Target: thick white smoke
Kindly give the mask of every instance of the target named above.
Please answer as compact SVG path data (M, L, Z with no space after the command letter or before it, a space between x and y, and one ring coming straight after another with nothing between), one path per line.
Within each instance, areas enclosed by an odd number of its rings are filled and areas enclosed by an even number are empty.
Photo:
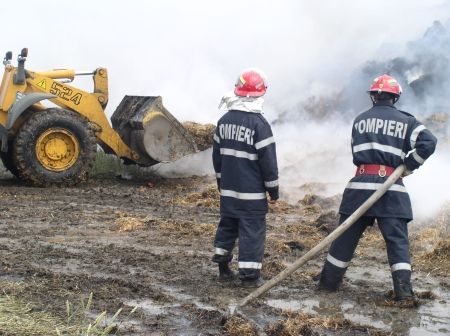
M179 0L131 1L127 2L116 0L63 2L55 0L41 1L23 0L19 6L4 2L0 6L5 33L2 38L2 47L16 53L23 47L30 48L27 68L34 70L69 67L81 70L92 70L99 66L108 67L110 79L110 102L106 112L110 116L125 94L148 95L161 95L167 108L179 119L215 123L220 116L217 106L223 93L231 89L240 70L253 65L264 70L269 78L269 89L266 97L265 114L271 123L277 120L273 128L278 146L281 184L284 197L294 200L304 192L306 183L317 182L316 191L328 196L340 192L353 172L350 151L350 131L353 115L371 104L364 92L367 87L366 76L373 75L367 69L382 70L383 64L416 49L405 42L419 39L435 19L445 24L450 16L450 3L445 0L390 0L370 1L339 0L307 1L232 0L221 3L201 0L183 1ZM442 147L432 159L408 181L415 209L430 209L450 197L444 172L448 169L448 147ZM208 155L202 154L188 163L178 164L180 174L205 172L205 167L211 168ZM433 105L429 98L420 99L406 90L401 102L414 115L425 107ZM409 82L420 75L420 68L414 68L407 76ZM312 121L304 114L321 110L319 120ZM88 87L88 80L82 80L81 85ZM161 167L175 174L176 169ZM373 60L371 69L365 62ZM422 58L420 52L412 61Z

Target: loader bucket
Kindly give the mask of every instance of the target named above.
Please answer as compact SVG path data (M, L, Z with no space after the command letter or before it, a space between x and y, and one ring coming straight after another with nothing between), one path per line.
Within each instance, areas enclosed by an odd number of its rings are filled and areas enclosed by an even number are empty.
M143 166L150 166L160 162L169 162L174 161L184 156L197 152L197 147L192 137L184 127L164 107L160 96L125 96L113 114L111 118L113 129L117 131L125 143L133 150L137 152L141 157L135 162Z

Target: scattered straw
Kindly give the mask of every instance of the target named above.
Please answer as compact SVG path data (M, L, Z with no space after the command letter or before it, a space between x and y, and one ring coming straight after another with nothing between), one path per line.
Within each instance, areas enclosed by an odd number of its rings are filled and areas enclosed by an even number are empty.
M285 312L284 314L287 318L268 325L265 329L266 333L271 336L298 336L296 335L308 336L317 335L317 330L328 330L339 331L339 330L368 332L371 335L381 336L390 334L374 328L355 324L350 321L339 316L326 317L298 312Z
M218 191L216 186L212 186L201 192L196 192L189 194L182 198L175 199L174 203L184 205L190 205L203 206L211 208L218 208L220 205L220 199Z
M0 327L2 335L41 335L45 336L52 335L56 335L56 327L61 332L66 333L70 332L73 328L65 327L61 320L46 312L38 311L29 304L16 299L8 295L0 296Z
M132 217L120 217L122 218L117 218L115 222L118 227L118 231L120 232L124 232L135 231L144 228L145 224L144 220Z
M320 242L324 237L323 232L319 229L312 224L314 223L296 223L287 225L285 229L287 233L294 234L297 240L298 239L306 248L310 248Z
M277 255L281 254L285 254L291 252L291 248L288 246L284 240L280 240L279 238L272 235L267 236L267 245L269 250L275 252Z
M405 300L398 301L387 299L376 303L377 305L387 307L406 308L415 308L419 306L420 305L420 301L416 298L417 299Z
M224 330L227 335L232 336L254 336L258 335L257 329L254 323L248 321L239 316L235 315L227 320L224 326Z
M417 251L428 251L433 248L434 245L442 239L442 234L443 234L441 229L436 227L426 228L414 233L411 238L411 244L413 249Z
M419 299L434 300L438 298L436 294L435 294L431 291L425 291L421 292L417 292L415 293L416 295Z
M406 300L396 301L394 298L394 294L393 290L389 290L385 295L386 299L381 301L376 302L377 305L382 306L388 307L407 308L413 308L417 307L421 304L423 300L435 300L437 297L433 292L429 291L415 292L415 297L410 300Z
M385 242L380 230L377 226L373 226L366 229L363 234L357 249L355 253L359 256L363 255L368 252L369 254L373 253L371 248L384 248Z
M450 258L450 239L446 239L446 240L439 241L432 251L427 253L423 255L423 259L435 262L448 262Z
M304 217L307 216L317 216L321 214L322 213L322 209L320 205L316 204L311 204L313 205L308 205L300 208L300 215Z
M12 281L4 280L0 280L0 287L3 293L6 294L10 295L11 294L15 294L22 293L24 289L25 286L23 282Z
M158 224L160 229L170 234L177 235L207 236L213 236L216 230L216 225L208 223L195 223L195 222L172 219L173 220L160 220Z
M128 214L120 211L116 211L115 214L117 217L115 221L116 227L117 232L130 232L140 230L145 228L148 224L156 221L157 220L149 216L145 217L135 217Z
M213 137L215 130L215 125L211 124L201 124L193 122L188 121L183 123L183 125L193 137L196 144L199 150L204 150L211 147L213 144Z
M295 206L294 206L290 204L285 201L280 200L273 204L269 204L269 213L281 214L285 214L292 213L295 211Z
M418 269L437 275L446 276L450 275L450 239L446 239L437 242L431 251L423 253L419 255L414 258L414 264Z
M274 277L276 275L285 269L286 267L285 263L281 260L264 260L262 269L262 273L263 277L268 278Z

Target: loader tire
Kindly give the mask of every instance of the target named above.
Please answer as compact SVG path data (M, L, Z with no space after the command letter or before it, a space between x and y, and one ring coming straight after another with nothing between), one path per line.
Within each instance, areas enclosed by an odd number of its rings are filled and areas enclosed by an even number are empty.
M56 108L51 108L46 110L34 113L22 126L15 137L13 153L14 160L17 164L18 173L20 178L34 185L43 187L52 185L63 186L71 186L86 180L95 160L97 147L95 134L86 119L72 111Z
M8 151L6 152L1 152L0 150L0 156L3 164L6 169L14 175L14 176L19 177L19 174L15 163L13 159L13 142L9 141L8 147Z

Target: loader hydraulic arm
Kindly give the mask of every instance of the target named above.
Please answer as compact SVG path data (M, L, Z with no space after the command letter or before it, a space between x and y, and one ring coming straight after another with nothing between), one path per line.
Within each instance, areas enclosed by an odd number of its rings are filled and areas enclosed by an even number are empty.
M99 68L94 71L94 93L81 90L68 84L54 79L65 78L69 80L73 79L76 74L73 70L56 70L45 72L26 72L27 82L30 87L27 89L31 92L40 92L53 94L57 97L50 101L63 108L68 108L81 114L90 122L95 125L96 130L96 134L101 143L106 145L110 150L120 157L129 159L135 161L139 158L138 154L125 144L116 131L110 125L104 110L108 100L108 95L107 84L108 86L107 70L103 68Z
M106 107L108 100L108 78L107 69L103 68L99 68L92 72L76 72L72 69L59 69L43 72L39 72L39 76L48 77L54 79L66 79L67 82L72 82L76 76L84 76L89 75L93 76L94 84L94 91L92 94L96 95L99 102L104 109Z

